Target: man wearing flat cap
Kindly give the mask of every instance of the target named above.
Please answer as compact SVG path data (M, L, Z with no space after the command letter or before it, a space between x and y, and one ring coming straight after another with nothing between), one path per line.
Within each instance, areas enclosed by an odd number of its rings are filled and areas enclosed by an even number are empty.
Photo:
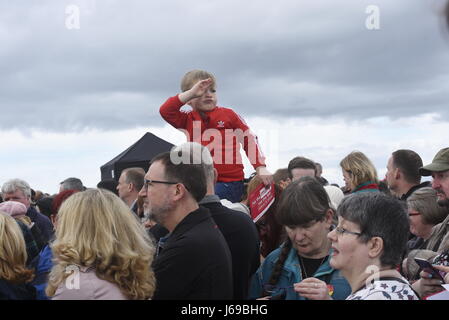
M436 190L438 198L438 203L442 206L449 207L449 148L444 148L439 151L435 156L432 163L419 169L420 174L423 176L432 176L432 188Z

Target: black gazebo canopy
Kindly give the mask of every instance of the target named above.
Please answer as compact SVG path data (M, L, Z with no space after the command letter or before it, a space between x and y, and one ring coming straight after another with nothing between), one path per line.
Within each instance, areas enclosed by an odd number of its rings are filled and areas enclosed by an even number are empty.
M144 136L127 149L101 167L101 180L113 179L118 180L122 171L127 168L132 167L140 167L147 171L149 167L149 163L153 157L163 152L169 151L174 145L160 138L149 132L146 132Z

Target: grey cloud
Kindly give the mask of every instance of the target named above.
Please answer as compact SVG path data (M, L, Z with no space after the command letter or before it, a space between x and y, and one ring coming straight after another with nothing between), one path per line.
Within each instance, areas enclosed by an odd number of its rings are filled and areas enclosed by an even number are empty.
M160 104L169 96L178 93L180 79L185 72L194 68L210 69L218 78L220 104L233 107L245 116L261 115L280 118L337 116L360 119L373 116L395 117L432 111L446 114L445 103L448 99L449 58L447 45L438 28L438 19L432 7L418 0L376 1L381 10L381 30L369 31L365 28L366 7L371 1L350 1L340 2L318 1L198 1L189 4L184 1L75 1L44 1L33 5L20 1L0 6L0 42L5 43L0 50L0 107L3 114L0 120L0 130L15 127L35 127L58 131L75 130L86 127L105 129L164 124L157 111ZM65 29L65 6L72 3L81 7L81 30Z

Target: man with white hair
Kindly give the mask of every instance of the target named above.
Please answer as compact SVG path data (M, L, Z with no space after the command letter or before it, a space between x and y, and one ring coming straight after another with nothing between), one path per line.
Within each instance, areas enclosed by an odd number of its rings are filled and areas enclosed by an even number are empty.
M26 215L35 223L41 232L45 242L49 241L53 235L53 226L49 219L49 218L38 212L35 208L31 206L31 190L30 186L26 181L19 179L11 179L3 184L2 188L2 192L4 201L10 201L10 200L19 202L23 204L27 207L27 211Z

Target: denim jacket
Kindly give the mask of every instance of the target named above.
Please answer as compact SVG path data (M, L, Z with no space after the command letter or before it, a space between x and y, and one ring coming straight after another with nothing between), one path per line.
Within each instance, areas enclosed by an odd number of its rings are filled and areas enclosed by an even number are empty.
M278 294L286 287L286 300L307 300L293 290L293 284L297 283L302 281L301 267L296 250L292 247L285 262L280 276L275 288L271 294L273 296ZM331 297L336 300L344 300L351 292L350 286L346 279L342 277L339 271L332 268L329 263L329 259L327 259L318 269L313 276L333 286L333 292ZM268 282L283 246L275 250L267 256L263 263L256 272L252 279L249 291L249 299L256 299L262 297L263 287Z

